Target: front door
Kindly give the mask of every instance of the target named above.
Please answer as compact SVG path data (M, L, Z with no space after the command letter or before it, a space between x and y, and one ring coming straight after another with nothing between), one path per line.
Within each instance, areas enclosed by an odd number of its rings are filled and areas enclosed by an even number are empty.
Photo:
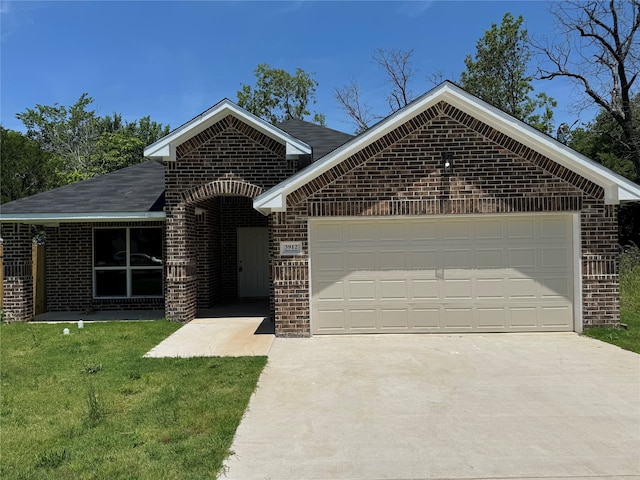
M269 264L268 231L267 227L238 227L238 257L238 295L240 298L245 297L267 297L269 294Z

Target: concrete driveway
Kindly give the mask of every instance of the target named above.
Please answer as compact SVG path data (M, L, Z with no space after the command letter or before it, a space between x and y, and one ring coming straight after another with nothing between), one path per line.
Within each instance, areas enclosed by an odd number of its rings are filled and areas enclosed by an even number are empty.
M269 355L269 361L237 433L223 479L242 480L376 479L640 479L640 356L589 338L564 333L552 334L318 336L308 339L276 339Z

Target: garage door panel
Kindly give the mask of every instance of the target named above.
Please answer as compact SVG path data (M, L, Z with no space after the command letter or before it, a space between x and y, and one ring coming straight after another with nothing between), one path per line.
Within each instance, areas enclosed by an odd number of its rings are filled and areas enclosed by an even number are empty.
M381 242L394 242L392 243L400 242L404 242L406 238L406 230L405 225L400 225L396 222L390 221L392 222L379 222L377 225L377 234L376 238Z
M501 269L506 267L506 263L504 257L504 252L502 248L475 248L475 254L476 262L475 266L479 269Z
M441 316L439 307L433 307L431 308L413 308L413 327L416 329L438 331L442 327L440 322Z
M335 330L344 331L345 327L345 313L344 309L327 310L321 309L317 312L318 318L318 323L322 330Z
M349 311L349 325L351 330L358 331L362 330L369 331L376 329L376 311L372 309L360 309L354 308Z
M543 269L565 269L569 267L568 263L570 260L568 257L569 249L566 247L558 247L550 248L549 247L540 249L540 255L541 261L539 266Z
M468 269L471 264L471 251L467 248L464 249L444 249L442 252L442 268L447 269Z
M541 322L543 327L553 327L564 326L566 323L565 319L568 312L568 307L564 306L541 306L540 310L542 322Z
M540 232L541 238L548 239L553 239L561 241L570 241L572 232L570 224L563 219L559 218L547 218L549 219L542 218L540 221Z
M376 282L372 280L349 280L347 287L347 300L366 300L371 301L376 299Z
M335 220L311 222L310 237L312 299L311 306L312 328L315 333L435 332L504 331L569 331L573 329L573 229L570 215L532 215L528 216L489 216L465 217L451 220L447 218Z
M356 222L352 223L347 223L347 236L346 241L351 244L358 243L374 243L376 234L376 228L374 223L365 223Z
M315 288L315 297L320 301L342 301L345 299L344 288L344 283L341 281L333 282L335 281L317 281Z
M505 278L480 278L476 280L476 298L482 300L495 300L504 299L505 293Z
M383 300L401 300L406 301L409 299L408 290L408 280L380 280L380 298Z
M540 280L540 296L544 299L569 299L571 294L570 288L572 287L570 280L565 277L542 277Z
M438 227L441 232L441 239L446 240L465 240L465 241L470 239L470 225L468 221L460 220L456 220L452 221L444 222Z
M537 299L537 284L535 280L531 278L507 278L508 292L508 297L510 300L519 299Z
M415 249L407 252L408 269L434 272L433 273L434 277L439 264L439 255L438 251L434 249L428 250L415 250Z
M466 308L444 307L444 329L471 329L473 325L473 309L469 307Z
M375 270L375 251L372 250L368 251L347 251L343 254L346 256L346 264L349 272L366 271ZM344 264L341 268L344 269Z
M475 222L475 238L479 240L494 240L501 241L503 237L504 233L503 228L503 223L499 220L486 220Z
M376 261L377 270L407 270L406 255L406 250L382 250L378 252Z
M444 299L471 299L473 295L472 292L472 280L468 279L444 279Z
M477 316L477 324L478 328L483 329L491 328L492 329L506 329L506 308L494 307L485 308L479 307L476 312Z
M529 329L537 327L537 307L533 306L531 307L512 307L509 309L510 317L510 327L522 329L525 328Z
M517 269L522 268L534 269L536 265L536 249L533 247L526 247L522 248L508 248L508 267Z
M515 240L531 240L535 239L535 223L533 219L515 219L507 223L508 239Z
M409 312L408 308L383 308L380 310L381 318L381 330L390 329L396 332L398 329L405 330L409 328Z
M315 256L315 262L317 265L317 274L335 273L342 274L344 270L344 255L342 251L336 250L330 250L317 253Z
M438 280L434 278L435 279L416 279L412 280L413 294L412 298L415 300L437 300L440 298L439 289L439 284Z
M428 243L437 241L438 237L438 230L434 223L424 222L410 222L407 229L408 231L408 237L411 242L420 241L421 243L426 241Z

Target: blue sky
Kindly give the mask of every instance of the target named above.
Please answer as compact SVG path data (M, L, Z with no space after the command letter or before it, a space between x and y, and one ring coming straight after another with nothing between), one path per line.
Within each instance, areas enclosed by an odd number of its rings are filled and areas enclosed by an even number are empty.
M411 88L417 95L434 87L428 77L438 71L455 80L464 69L464 56L476 52L476 42L493 23L500 23L505 12L523 16L530 34L553 36L553 20L546 1L367 1L333 2L329 1L233 2L209 1L80 1L10 2L0 0L1 32L0 55L0 118L4 128L25 130L15 114L38 105L72 105L84 91L94 98L94 107L100 116L117 112L130 121L149 114L153 120L176 127L226 97L234 101L242 83L254 83L253 69L261 62L293 72L298 67L312 73L318 82L316 110L325 113L328 127L352 133L353 127L334 99L334 89L356 79L362 85L365 98L378 113L387 113L384 98L387 89L381 69L372 63L371 56L375 48L414 49L414 64L418 71ZM594 113L578 116L569 109L579 94L567 83L557 80L536 83L536 88L554 97L560 102L555 112L556 125L563 121L590 120Z

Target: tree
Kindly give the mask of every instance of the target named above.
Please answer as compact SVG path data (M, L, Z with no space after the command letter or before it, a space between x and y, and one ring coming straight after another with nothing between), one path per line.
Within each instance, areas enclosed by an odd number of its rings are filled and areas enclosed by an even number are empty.
M398 49L384 49L378 48L372 55L372 60L383 69L386 79L386 83L391 86L391 91L386 97L390 110L387 115L400 109L410 103L414 98L409 86L412 79L417 73L412 64L413 49L406 50ZM356 134L368 129L373 121L378 120L387 116L373 114L368 104L362 99L361 88L356 80L352 80L349 84L335 89L334 94L337 101L356 126Z
M4 203L44 191L59 185L59 180L56 172L58 167L55 155L42 149L38 143L19 132L0 127L0 202Z
M469 54L465 59L466 71L462 72L460 82L463 89L507 113L547 133L552 131L552 109L556 106L556 102L544 93L539 93L533 97L533 75L528 74L528 68L531 57L527 31L521 28L524 20L521 15L516 19L509 13L505 13L500 26L493 24L478 41L475 59Z
M84 172L91 172L90 159L94 152L96 142L99 136L98 119L94 111L86 109L94 100L84 92L75 104L68 108L57 104L50 106L38 105L33 109L28 109L24 112L16 115L23 123L27 129L27 136L38 142L41 148L57 156L62 160L61 164L62 174L74 176L74 173L81 172L81 177L85 177Z
M272 68L267 64L259 64L254 71L256 82L254 86L243 83L241 89L237 93L238 105L269 122L275 124L291 119L297 119L304 120L305 116L311 115L308 106L316 102L315 93L318 82L312 78L310 74L298 67L294 76L282 69ZM325 118L323 114L314 112L312 121L321 125L325 125Z
M602 109L593 120L584 126L573 131L569 146L590 158L594 159L610 169L636 183L640 182L640 177L637 173L622 139L624 135L621 127L606 110ZM619 210L619 241L622 246L632 242L640 245L640 203L623 204ZM634 119L640 119L640 92L631 98L631 108Z
M598 105L620 127L621 133L619 141L623 156L632 162L637 176L640 177L640 127L634 116L632 101L634 85L640 71L640 43L635 38L640 26L640 0L610 0L606 2L594 1L568 1L556 3L552 10L557 22L557 27L562 35L562 40L554 43L536 41L535 47L546 63L539 67L538 74L541 79L568 78L581 88L588 99Z
M15 116L23 122L27 129L27 136L34 141L43 149L60 160L56 163L59 175L63 184L85 179L144 161L143 148L169 133L169 127L150 120L149 115L137 121L129 122L123 119L121 114L115 113L111 116L100 117L89 108L94 99L84 92L75 104L69 107L56 104L49 106L39 105Z

